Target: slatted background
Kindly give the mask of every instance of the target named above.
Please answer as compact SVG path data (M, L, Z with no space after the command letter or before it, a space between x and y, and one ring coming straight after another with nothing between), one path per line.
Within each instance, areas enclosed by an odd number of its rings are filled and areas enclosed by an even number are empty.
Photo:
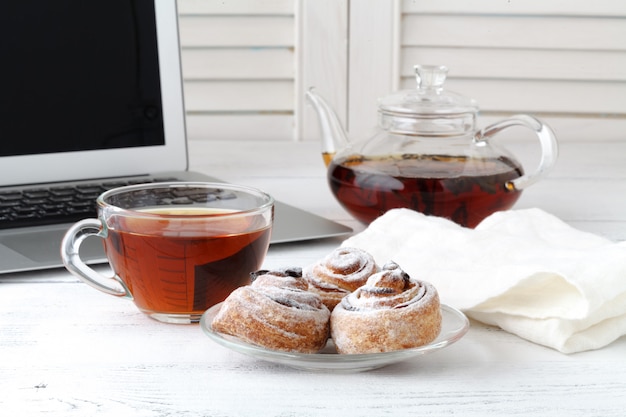
M325 55L323 60L313 53L316 74L334 73L331 85L323 85L337 96L338 107L351 113L349 126L367 128L375 117L370 117L380 88L368 96L365 92L374 80L394 78L387 84L407 88L415 88L412 66L417 63L445 64L450 68L448 88L474 98L480 103L482 125L510 114L530 112L546 120L557 130L560 140L597 138L623 140L626 129L626 2L610 0L245 0L178 0L184 80L189 137L193 139L264 139L283 140L314 139L319 136L302 134L302 126L307 124L306 106L302 102L302 92L312 70L302 57L315 39L332 33L333 38L315 46ZM332 11L332 1L346 3L351 15L326 13L321 21L312 15L297 16L320 4ZM360 27L341 58L345 30L357 31L358 22L376 24L376 34ZM381 33L396 33L395 43L380 41ZM379 12L382 8L397 13L397 20ZM340 22L358 17L359 21ZM368 63L367 72L363 68L363 61ZM376 41L383 46L372 48ZM296 27L304 21L304 29Z
M294 134L295 80L295 0L266 0L260 1L246 0L226 1L204 0L179 0L178 5L187 125L189 139L268 139L291 140Z
M444 63L450 68L448 88L477 99L484 115L497 117L518 112L535 114L547 120L563 133L561 140L575 139L588 135L623 138L626 131L626 3L609 0L580 1L496 0L465 1L453 0L404 0L402 4L400 66L402 88L414 88L413 63Z

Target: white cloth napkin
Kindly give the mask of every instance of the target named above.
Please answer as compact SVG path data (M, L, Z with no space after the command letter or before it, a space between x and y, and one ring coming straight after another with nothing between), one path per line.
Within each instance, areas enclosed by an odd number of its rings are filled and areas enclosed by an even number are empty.
M626 334L626 242L613 242L602 237L574 229L554 216L538 209L504 211L491 215L474 229L464 228L443 218L431 217L406 209L396 209L388 212L373 222L362 232L344 241L341 246L357 247L369 251L380 265L392 259L414 278L429 281L435 285L443 302L462 310L473 319L496 326L536 343L569 353L600 348Z

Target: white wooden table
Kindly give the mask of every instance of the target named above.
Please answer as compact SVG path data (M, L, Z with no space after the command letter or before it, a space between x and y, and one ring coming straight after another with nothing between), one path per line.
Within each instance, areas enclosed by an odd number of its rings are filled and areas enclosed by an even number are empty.
M158 323L139 313L131 302L99 293L61 270L0 276L0 416L325 416L526 415L559 416L626 416L626 341L624 337L602 350L567 355L533 344L502 331L473 322L470 331L461 341L439 352L370 372L346 374L312 373L260 361L225 349L208 339L197 325L169 325ZM539 206L577 227L618 240L626 240L626 142L586 143L563 143L558 166L547 179L526 190L516 208ZM191 167L232 181L261 187L284 201L363 230L333 199L324 181L325 172L315 143L261 143L191 142ZM341 244L339 238L271 246L265 267L303 265L313 261ZM532 159L531 146L518 145L520 153Z

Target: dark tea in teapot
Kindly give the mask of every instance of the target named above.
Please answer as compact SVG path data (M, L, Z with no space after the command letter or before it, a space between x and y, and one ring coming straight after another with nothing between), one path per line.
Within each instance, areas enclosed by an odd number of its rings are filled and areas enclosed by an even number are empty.
M345 209L361 222L368 224L387 211L394 208L409 208L422 213L447 218L466 227L474 227L483 219L494 212L507 209L513 206L522 192L509 185L509 181L523 176L523 170L521 165L504 156L489 159L460 156L426 155L396 155L381 157L366 157L358 155L334 160L329 164L328 179L332 192Z

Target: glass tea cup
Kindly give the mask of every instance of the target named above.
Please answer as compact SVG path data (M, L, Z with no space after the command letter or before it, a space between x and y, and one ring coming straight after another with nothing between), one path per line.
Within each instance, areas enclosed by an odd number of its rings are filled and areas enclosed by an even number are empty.
M235 289L250 282L250 272L260 269L268 249L273 221L274 201L270 195L254 188L222 183L178 183L153 183L121 187L107 191L97 198L98 219L83 219L69 228L62 242L61 254L65 267L84 282L105 293L132 299L139 310L159 321L170 323L190 323L199 321L203 312L213 305L222 301ZM91 235L103 238L107 258L113 271L113 277L106 277L85 264L80 258L79 249L83 240Z

